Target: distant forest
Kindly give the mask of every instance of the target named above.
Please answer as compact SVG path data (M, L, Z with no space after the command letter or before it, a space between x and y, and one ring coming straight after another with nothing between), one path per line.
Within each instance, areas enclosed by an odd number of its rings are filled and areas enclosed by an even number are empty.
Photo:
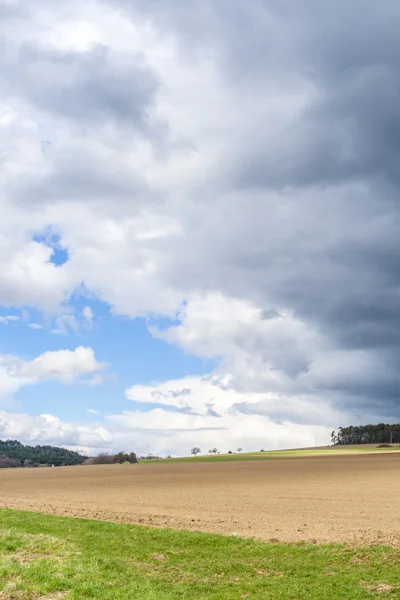
M337 445L345 445L360 444L375 443L379 444L383 443L388 444L400 444L400 424L388 424L380 423L376 425L369 424L357 426L339 427L338 431L332 431L331 438L332 444Z
M77 452L58 447L50 446L34 446L23 445L20 441L14 440L0 441L0 468L37 467L42 465L51 466L65 466L82 464L87 457Z

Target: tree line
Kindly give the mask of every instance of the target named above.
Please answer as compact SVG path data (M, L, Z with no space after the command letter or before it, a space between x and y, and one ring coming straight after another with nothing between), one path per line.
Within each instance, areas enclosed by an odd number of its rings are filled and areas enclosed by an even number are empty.
M114 464L122 464L127 463L134 464L138 462L137 456L135 452L126 453L122 451L115 454L103 453L99 454L98 456L86 458L83 464L87 465Z
M8 440L4 441L0 440L0 468L37 467L41 465L53 466L66 466L82 464L87 457L77 452L58 447L47 445L41 445L33 446L25 445L16 440Z
M380 423L376 425L371 424L355 426L339 427L338 431L332 431L331 436L331 441L333 445L347 445L372 443L383 444L396 444L400 443L400 424L390 424Z

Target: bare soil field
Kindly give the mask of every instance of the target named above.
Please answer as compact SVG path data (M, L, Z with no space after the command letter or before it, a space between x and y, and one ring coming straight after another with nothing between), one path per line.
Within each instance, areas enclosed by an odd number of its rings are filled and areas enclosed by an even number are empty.
M364 545L378 543L400 547L400 454L395 454L288 458L266 461L126 465L88 466L40 469L5 469L0 471L0 506L61 515L219 533L290 542L305 540L318 543L341 542Z

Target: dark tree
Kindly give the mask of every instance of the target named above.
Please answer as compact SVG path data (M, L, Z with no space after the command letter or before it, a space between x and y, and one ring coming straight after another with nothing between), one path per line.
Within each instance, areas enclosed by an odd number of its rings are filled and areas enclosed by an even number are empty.
M86 457L77 452L58 447L44 445L32 446L24 445L20 442L16 440L0 441L0 455L4 455L10 458L18 460L22 463L29 461L34 464L62 466L83 464Z
M117 463L121 464L125 463L129 463L133 464L138 462L137 459L136 454L133 452L129 453L129 454L124 452L120 452L113 456L113 463Z
M338 431L333 431L331 435L331 441L333 445L349 445L370 443L371 444L380 444L384 443L389 444L396 443L396 444L400 443L400 424L388 424L380 423L376 425L369 424L367 425L339 427Z

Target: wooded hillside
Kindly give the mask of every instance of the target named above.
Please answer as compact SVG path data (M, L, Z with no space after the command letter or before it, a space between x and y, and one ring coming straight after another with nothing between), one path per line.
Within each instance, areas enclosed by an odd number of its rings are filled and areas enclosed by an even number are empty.
M82 464L86 457L77 452L58 447L48 445L42 446L34 446L24 445L20 442L16 440L0 441L0 468L8 468L48 465L62 466Z

